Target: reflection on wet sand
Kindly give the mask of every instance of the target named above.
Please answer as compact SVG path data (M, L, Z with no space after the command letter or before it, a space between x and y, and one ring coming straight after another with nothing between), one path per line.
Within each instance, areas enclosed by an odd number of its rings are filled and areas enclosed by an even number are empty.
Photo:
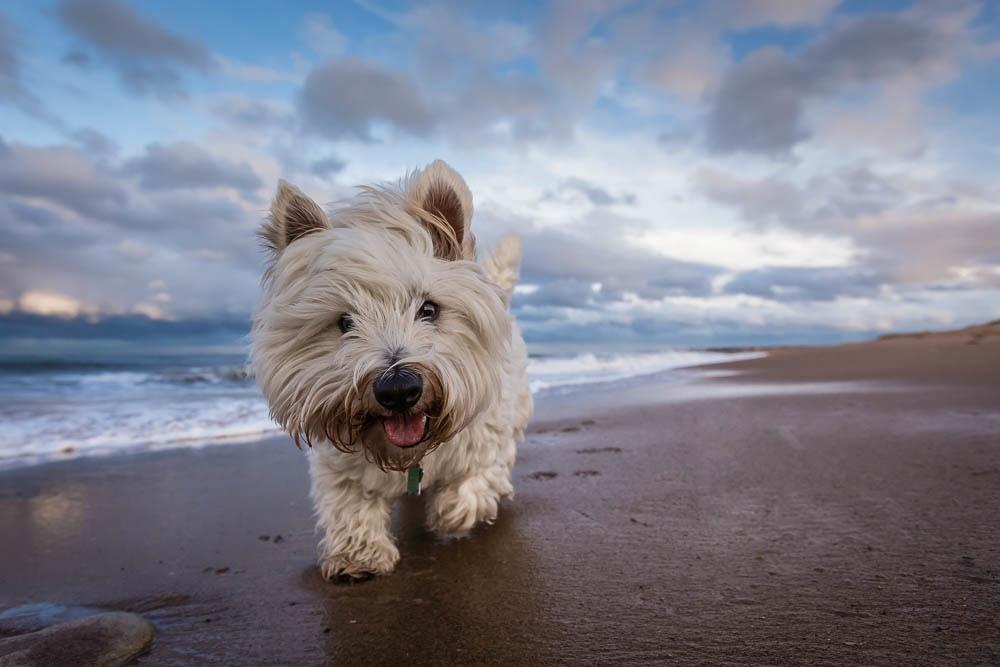
M539 580L538 548L530 548L520 525L525 520L516 503L505 504L495 525L478 529L467 539L441 540L423 528L423 499L404 498L396 513L393 530L399 537L402 560L395 575L362 583L334 585L320 583L318 569L312 567L308 576L324 599L327 627L325 650L331 661L340 664L375 664L407 662L452 664L467 663L541 664L555 660L550 648L559 644L560 626L547 614L544 583Z

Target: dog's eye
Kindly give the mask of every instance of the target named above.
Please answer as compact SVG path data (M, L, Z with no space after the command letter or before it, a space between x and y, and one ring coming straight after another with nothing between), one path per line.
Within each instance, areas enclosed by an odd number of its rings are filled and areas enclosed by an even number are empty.
M437 319L439 311L439 307L434 303L430 301L426 301L421 306L418 312L418 319L432 322Z
M353 319L350 314L343 314L338 321L338 325L342 333L346 333L353 328L354 324Z

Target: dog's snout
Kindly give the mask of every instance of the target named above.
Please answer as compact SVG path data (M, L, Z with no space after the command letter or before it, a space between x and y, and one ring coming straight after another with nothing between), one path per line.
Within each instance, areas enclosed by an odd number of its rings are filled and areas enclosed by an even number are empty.
M374 384L373 389L374 396L380 405L393 412L405 412L414 406L420 399L423 389L423 382L420 374L409 368L402 367L391 369L379 377Z

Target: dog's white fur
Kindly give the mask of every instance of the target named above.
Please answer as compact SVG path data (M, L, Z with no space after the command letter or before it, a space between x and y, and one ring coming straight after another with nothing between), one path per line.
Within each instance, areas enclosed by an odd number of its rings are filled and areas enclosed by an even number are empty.
M334 210L330 216L298 190L282 181L262 234L273 255L264 279L264 293L254 321L251 363L275 420L294 436L310 443L311 491L320 532L319 561L324 576L386 574L393 570L400 556L389 529L392 503L406 491L406 468L419 461L424 470L423 487L430 492L427 526L441 534L456 534L495 520L501 498L513 496L511 477L517 446L532 411L525 344L507 307L518 276L522 245L516 236L503 239L481 266L475 263L475 242L469 228L473 211L472 196L462 177L440 160L406 177L397 187L365 187L353 202ZM407 451L388 443L377 416L378 406L370 397L372 380L389 368L402 364L421 369L427 389L419 407L431 415L428 440ZM418 310L424 301L433 301L441 308L437 321L420 320ZM342 333L337 323L347 313L353 327Z

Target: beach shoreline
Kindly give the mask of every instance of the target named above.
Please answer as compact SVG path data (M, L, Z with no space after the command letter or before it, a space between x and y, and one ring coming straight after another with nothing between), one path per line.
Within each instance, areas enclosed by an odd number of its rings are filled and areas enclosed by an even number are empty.
M975 663L1000 661L1000 537L995 528L1000 502L1000 345L995 337L931 335L833 347L773 349L766 358L704 367L671 382L636 381L613 397L583 393L541 402L515 466L516 499L504 505L497 525L477 530L469 539L441 541L422 529L422 499L404 499L393 519L403 558L396 575L357 585L330 585L319 578L304 459L284 436L243 444L74 460L0 472L0 611L44 601L69 614L77 607L139 611L157 625L159 637L139 664L238 663L248 658L275 663L551 664L665 662ZM36 628L30 613L14 623L0 616L0 635Z

